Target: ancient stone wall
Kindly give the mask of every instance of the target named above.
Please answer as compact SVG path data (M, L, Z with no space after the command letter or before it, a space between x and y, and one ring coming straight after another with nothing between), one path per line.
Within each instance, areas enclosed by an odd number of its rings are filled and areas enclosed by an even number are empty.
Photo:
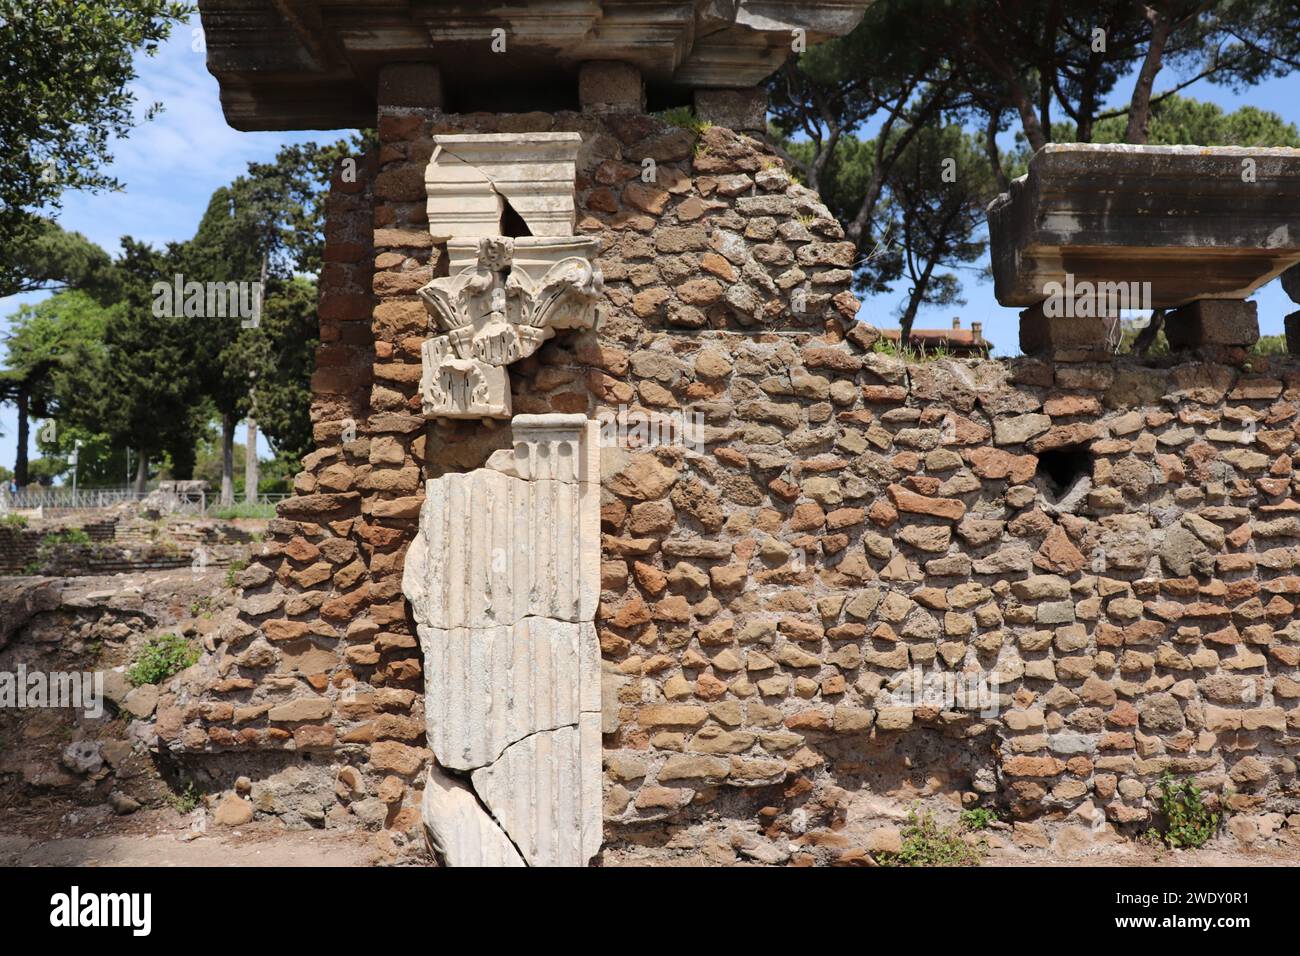
M1016 815L1143 821L1160 773L1196 774L1235 812L1283 809L1296 797L1294 753L1300 730L1300 628L1295 623L1300 527L1293 491L1300 366L1257 359L1249 370L1176 358L1151 368L1131 362L947 361L909 365L877 350L874 330L854 322L853 249L823 206L761 144L716 126L699 134L638 115L533 114L456 116L394 108L379 116L380 150L332 193L313 412L317 442L258 562L243 573L242 620L221 632L217 652L173 684L158 705L161 744L193 761L217 751L269 751L341 765L328 822L414 833L425 763L421 659L400 579L428 477L474 469L509 442L508 428L467 421L425 423L417 391L430 317L415 291L447 267L426 226L423 174L437 132L580 131L577 233L600 237L607 298L598 330L560 335L510 369L514 413L582 412L602 421L602 598L596 619L604 666L605 845L707 816L761 821L771 835L836 823L848 791L949 792L1006 808ZM908 690L912 677L938 675L939 698ZM959 674L975 698L945 700Z

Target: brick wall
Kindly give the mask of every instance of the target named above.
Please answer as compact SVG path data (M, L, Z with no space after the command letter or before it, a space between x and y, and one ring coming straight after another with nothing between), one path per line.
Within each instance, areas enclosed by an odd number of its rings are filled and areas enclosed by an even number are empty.
M423 175L435 132L578 130L584 134L578 181L578 232L601 236L608 303L598 331L559 337L510 370L515 411L701 415L705 446L603 449L602 603L597 621L605 663L606 842L711 815L761 820L772 835L791 827L792 811L833 824L844 791L909 784L1002 806L1021 818L1100 812L1117 825L1143 821L1161 771L1197 775L1232 811L1263 812L1293 800L1300 717L1300 634L1294 612L1300 519L1293 491L1300 371L1288 361L1254 359L1252 371L1176 358L1158 366L966 360L910 365L876 350L876 333L853 322L852 249L823 206L757 144L718 127L698 135L643 116L597 118L576 114L450 115L392 109L379 116L380 149L332 192L313 413L317 442L260 558L243 575L242 615L194 682L179 681L159 704L161 741L186 756L226 750L318 754L342 767L331 823L414 833L424 748L420 655L400 589L403 552L414 532L424 477L475 468L508 439L503 425L423 422L416 393L428 317L415 291L446 266L425 229ZM994 696L989 712L920 700L900 704L902 675L911 671L979 677Z

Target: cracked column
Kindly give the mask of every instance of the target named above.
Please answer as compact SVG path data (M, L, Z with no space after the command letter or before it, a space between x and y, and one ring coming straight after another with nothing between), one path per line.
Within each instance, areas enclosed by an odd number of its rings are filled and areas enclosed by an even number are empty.
M427 737L437 764L429 773L423 806L424 822L435 852L449 865L584 866L599 849L601 838L600 652L593 621L599 596L599 499L598 424L581 415L520 415L513 420L514 449L496 453L484 469L429 480L418 535L408 551L402 587L413 609L424 656Z
M586 865L601 844L601 669L594 618L599 596L599 505L598 426L583 415L519 415L512 419L513 447L494 454L484 469L428 480L418 534L406 555L403 581L424 653L426 736L437 762L428 775L422 813L430 847L448 865L518 866ZM598 241L573 235L575 162L582 138L576 133L440 135L425 174L429 229L435 243L445 243L450 272L420 289L434 334L423 344L422 405L426 418L490 419L511 417L509 365L530 355L559 330L594 327L603 279L593 264ZM526 235L503 235L511 211Z

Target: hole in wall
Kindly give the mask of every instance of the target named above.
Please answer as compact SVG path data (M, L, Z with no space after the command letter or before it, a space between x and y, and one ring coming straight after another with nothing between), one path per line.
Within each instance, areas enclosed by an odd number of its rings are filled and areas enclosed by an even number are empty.
M504 207L501 222L501 236L515 238L532 236L531 231L522 216L513 208L508 199L503 198Z
M1059 498L1071 490L1081 477L1091 477L1093 469L1093 456L1084 444L1076 444L1042 452L1038 457L1038 461L1036 475L1053 494Z

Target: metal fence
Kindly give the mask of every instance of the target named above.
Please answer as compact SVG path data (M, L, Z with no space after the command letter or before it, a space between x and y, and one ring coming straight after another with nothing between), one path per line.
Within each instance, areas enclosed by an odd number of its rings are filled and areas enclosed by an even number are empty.
M131 487L101 488L82 488L29 486L13 492L6 488L0 488L0 515L9 512L34 512L40 516L77 511L105 510L124 504L142 502L158 489L140 491ZM208 516L226 509L220 502L220 495L211 491L180 491L167 493L157 499L167 512L203 516ZM287 493L257 495L257 508L272 509L276 503L288 497ZM243 495L234 498L234 508L238 510L248 506Z

